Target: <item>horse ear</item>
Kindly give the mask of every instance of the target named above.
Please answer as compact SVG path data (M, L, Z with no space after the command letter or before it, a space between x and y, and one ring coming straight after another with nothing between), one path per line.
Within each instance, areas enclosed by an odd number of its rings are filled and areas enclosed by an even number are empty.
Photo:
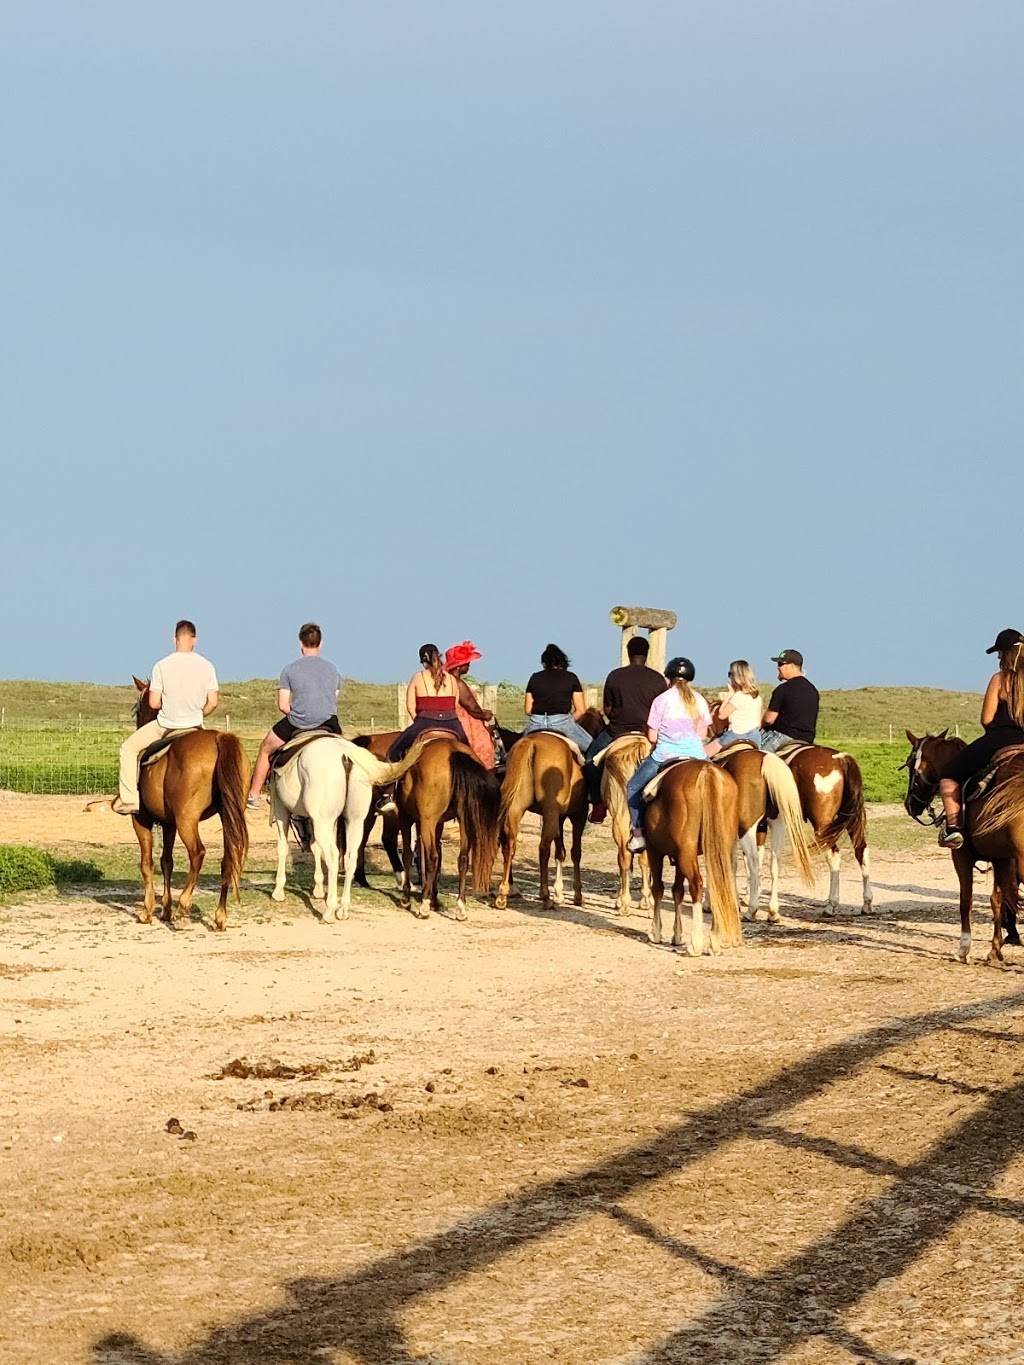
M906 736L912 747L916 747L919 743L919 739L908 727L905 731Z
M948 735L948 726L935 738L941 739L945 739Z
M148 682L140 680L136 675L132 675L134 684L139 692L144 692L148 687Z

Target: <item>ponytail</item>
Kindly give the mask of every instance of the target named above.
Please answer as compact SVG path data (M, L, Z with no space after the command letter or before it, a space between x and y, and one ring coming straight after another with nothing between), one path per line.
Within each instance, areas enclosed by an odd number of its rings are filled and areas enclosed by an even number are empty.
M1004 678L1008 709L1015 724L1020 727L1024 727L1024 641L1018 641L1006 651L1000 653L1000 669Z
M419 658L421 663L430 673L436 691L439 691L445 674L444 664L438 648L433 644L424 644L419 651Z
M689 682L682 678L675 678L673 683L691 720L695 722L701 718L701 711L697 695Z

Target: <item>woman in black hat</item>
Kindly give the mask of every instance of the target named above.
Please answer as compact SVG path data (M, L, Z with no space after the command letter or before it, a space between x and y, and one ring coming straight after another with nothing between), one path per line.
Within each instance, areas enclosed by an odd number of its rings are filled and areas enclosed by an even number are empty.
M1000 631L994 643L985 653L998 653L1000 668L988 681L981 713L981 723L986 733L958 752L944 769L940 783L940 790L945 816L944 828L939 840L940 846L953 849L960 848L964 842L961 827L961 787L966 780L983 769L1001 748L1024 744L1024 635L1011 627Z

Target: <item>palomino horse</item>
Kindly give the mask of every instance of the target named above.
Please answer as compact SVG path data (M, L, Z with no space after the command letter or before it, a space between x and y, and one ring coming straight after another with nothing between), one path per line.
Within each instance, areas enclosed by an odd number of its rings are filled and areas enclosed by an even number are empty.
M965 964L969 959L972 937L973 874L976 862L990 861L995 875L991 898L993 936L987 962L1003 965L1002 944L1020 945L1016 919L1019 899L1018 883L1024 879L1024 753L1014 752L1000 762L993 784L975 800L966 802L963 812L965 841L960 849L952 851L952 860L958 877L961 932L957 957ZM961 738L947 738L948 732L918 737L908 729L905 733L912 747L904 765L908 770L908 789L904 804L909 815L920 823L936 825L941 817L932 810L943 769L948 761L966 745Z
M799 875L807 885L813 886L814 874L810 858L810 846L799 793L793 774L784 762L774 754L741 744L726 747L712 761L733 776L739 790L738 813L739 846L744 856L748 878L747 905L741 916L748 920L756 920L760 899L760 863L758 845L758 831L764 821L768 821L768 845L772 858L777 862L779 846L788 840ZM773 879L768 921L777 924L780 920L777 892L777 880Z
M339 909L342 920L348 917L351 904L351 892L364 825L372 802L372 785L395 781L415 762L423 745L413 748L400 764L383 763L364 748L329 733L306 740L295 755L274 767L271 788L271 821L276 825L278 838L278 866L272 900L284 901L289 828L291 817L307 817L312 823L311 851L314 865L313 900L325 900L323 922L333 921ZM338 894L339 852L339 822L343 819L345 839L344 884L340 904ZM327 874L325 891L324 866Z
M612 835L616 845L619 871L619 888L614 903L616 912L633 909L630 880L634 856L639 864L641 875L641 895L639 905L640 910L651 910L653 906L649 865L646 853L633 855L627 847L631 834L631 822L627 802L627 786L640 764L652 752L652 745L644 734L625 735L613 741L600 758L603 767L601 793L608 810Z
M497 849L500 790L496 775L486 768L467 745L446 732L428 733L416 759L397 785L396 792L403 848L402 908L411 907L412 832L415 825L423 875L422 896L419 910L414 911L420 918L428 917L431 909L441 909L438 893L443 825L448 819L457 819L460 830L458 865L459 885L455 918L465 920L467 877L471 862L474 893L487 894Z
M542 823L539 847L540 896L543 909L563 904L564 822L568 817L572 831L571 855L573 867L574 905L582 905L581 856L582 836L588 811L587 791L582 769L569 742L556 732L539 730L520 735L508 755L505 777L501 786L501 842L504 854L503 874L495 902L497 908L506 908L511 885L512 866L523 816L528 810L541 815ZM578 723L593 736L603 727L603 716L594 708L588 709ZM552 844L555 848L556 863L553 896L549 890L549 866Z
M661 904L664 890L663 866L666 856L677 866L673 889L675 915L672 945L677 948L684 945L682 926L684 890L688 883L692 905L692 928L687 950L694 957L741 944L742 934L734 872L734 858L739 818L739 792L735 781L725 770L706 760L683 759L664 771L655 797L646 805L643 816L654 903L649 939L655 944L662 943ZM698 857L703 852L712 912L711 938L706 943L703 924L703 886Z
M245 810L250 775L249 764L238 736L222 731L198 729L179 735L156 761L140 770L140 811L131 818L140 847L140 863L144 887L142 923L151 923L155 904L153 853L153 827L160 823L163 836L161 863L164 882L161 917L167 924L188 917L206 852L199 830L199 821L220 814L223 836L220 896L215 917L215 929L225 930L227 915L226 903L229 889L238 897L240 877L247 857L249 840ZM180 835L189 857L189 872L178 902L178 916L172 913L173 849L176 835ZM139 694L134 708L137 728L156 718L156 712L149 704L149 682L134 678Z

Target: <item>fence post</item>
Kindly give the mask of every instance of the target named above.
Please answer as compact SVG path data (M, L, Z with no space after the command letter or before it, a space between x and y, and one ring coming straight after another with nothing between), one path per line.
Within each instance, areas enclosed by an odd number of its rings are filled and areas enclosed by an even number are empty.
M893 727L890 722L888 727L889 731L889 744L891 745L893 742Z
M225 729L230 731L230 713L225 713Z
M406 685L399 683L396 686L397 712L397 729L402 730L406 729L405 708Z
M589 708L598 708L598 689L595 687L585 687L584 692L585 705Z
M955 723L954 729L956 738L960 738L959 729L959 724Z
M375 718L371 715L370 722L370 732L371 734L375 733Z
M78 712L77 731L79 735L82 733L82 714Z

